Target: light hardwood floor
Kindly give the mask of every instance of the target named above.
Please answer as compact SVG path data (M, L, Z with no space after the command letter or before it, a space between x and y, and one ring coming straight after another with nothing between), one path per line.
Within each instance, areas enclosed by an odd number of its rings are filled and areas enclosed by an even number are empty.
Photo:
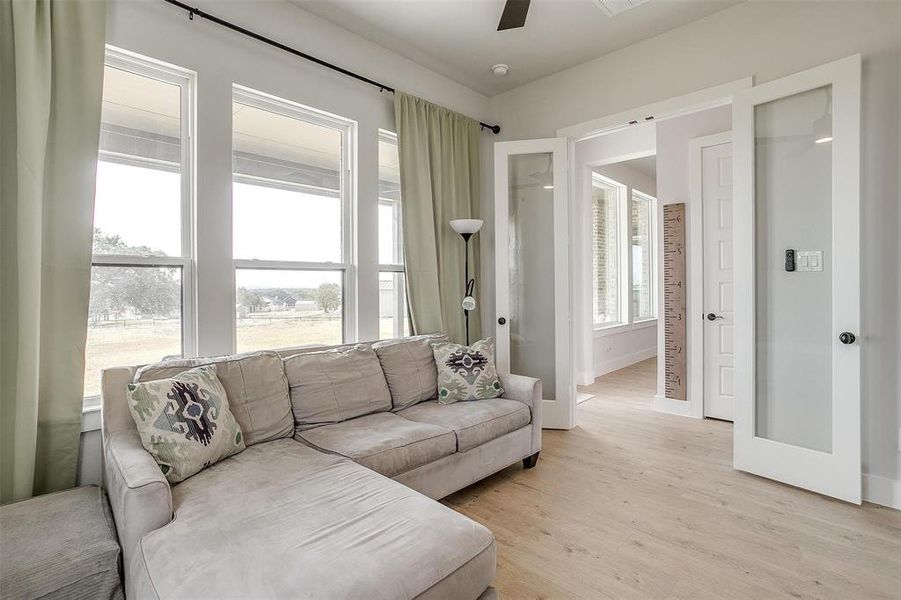
M539 463L532 471L513 466L444 500L448 505L491 528L498 541L498 572L494 583L505 600L533 598L662 599L720 598L832 598L846 600L901 598L901 512L869 504L858 507L732 470L731 423L663 415L651 409L657 371L654 359L602 377L583 391L597 396L579 406L578 427L568 432L545 430Z

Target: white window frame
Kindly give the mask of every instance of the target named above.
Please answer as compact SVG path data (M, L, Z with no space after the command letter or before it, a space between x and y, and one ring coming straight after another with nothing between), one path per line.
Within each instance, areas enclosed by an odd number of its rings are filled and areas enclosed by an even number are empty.
M195 237L194 145L196 73L188 70L112 46L106 45L105 65L178 86L180 90L180 150L181 164L177 167L166 162L100 151L98 160L135 166L163 167L181 174L181 257L116 255L92 255L91 267L181 267L181 281L182 295L181 312L182 332L181 336L182 356L195 356L197 345L196 290L194 241ZM100 395L84 397L84 410L91 410L99 406Z
M355 121L240 85L232 84L232 101L258 109L321 126L339 130L342 136L341 177L340 197L342 202L342 262L322 262L254 259L233 259L233 280L238 269L259 270L313 271L342 271L342 344L358 340L357 304L358 300L358 272L356 223L357 189L355 177L356 171L356 147L357 125ZM311 191L310 186L294 185L286 182L266 181L266 185L294 191ZM231 320L233 346L232 351L237 351L237 318L235 314ZM236 304L236 287L234 279L232 283L233 304ZM239 176L238 179L253 183L252 178ZM233 168L229 186L236 180Z
M616 205L616 225L617 237L616 242L617 292L617 320L605 323L599 323L594 320L593 301L592 304L592 320L594 331L600 331L627 326L630 322L629 305L629 294L623 279L623 273L629 269L628 220L624 216L628 211L628 186L615 180L592 171L592 188L604 186L616 189L614 201ZM596 239L592 230L592 252L596 245ZM592 281L592 294L595 294L596 282Z
M619 321L601 324L593 321L594 314L592 308L592 321L594 336L601 337L654 326L657 322L658 230L658 203L656 198L619 181L600 174L592 170L590 174L592 187L598 184L616 188L617 216L617 248ZM650 263L649 276L651 316L638 319L633 313L631 292L633 283L631 242L631 218L633 201L636 197L649 203L650 222L649 227ZM592 230L592 252L596 242ZM592 295L596 284L592 281Z
M401 290L396 296L397 300L394 310L395 315L393 337L398 338L404 336L404 323L410 318L405 309L406 301L401 299L401 293L405 294L405 290ZM404 256L403 242L402 207L402 197L395 213L394 228L398 235L393 236L394 252L396 256ZM379 275L383 272L402 273L406 278L404 261L399 263L378 263L377 268ZM397 145L398 141L397 134L380 128L378 134L378 142L385 142ZM379 206L388 204L395 205L394 200L379 197ZM379 313L382 306L379 306Z
M629 265L629 299L630 321L633 325L650 324L657 320L657 264L658 260L657 253L657 199L652 196L634 188L630 188L631 193L629 198L628 219L629 232L631 233L631 223L632 205L637 197L642 202L647 202L649 209L649 252L650 256L649 271L649 300L651 311L650 316L639 318L632 314L631 292L633 283L632 278L632 264ZM631 235L630 236L629 260L631 264Z

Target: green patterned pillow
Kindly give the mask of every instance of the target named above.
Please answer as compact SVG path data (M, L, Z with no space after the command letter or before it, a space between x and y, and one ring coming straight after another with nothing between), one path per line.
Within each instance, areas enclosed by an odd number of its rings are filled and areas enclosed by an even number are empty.
M216 374L215 366L207 365L183 372L172 378L140 383L127 384L127 402L145 449L154 457L169 483L178 483L220 460L246 449L242 431L231 413L225 391Z
M454 402L495 398L503 393L495 366L494 357L494 338L490 337L476 342L469 347L449 342L432 343L432 347L438 371L438 399L441 404L450 404Z

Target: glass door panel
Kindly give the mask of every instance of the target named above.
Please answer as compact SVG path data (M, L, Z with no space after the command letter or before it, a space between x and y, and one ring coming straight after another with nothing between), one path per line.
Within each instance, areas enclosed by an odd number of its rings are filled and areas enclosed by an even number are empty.
M554 180L552 151L539 153L510 155L508 165L508 218L509 302L510 368L512 373L523 374L542 379L545 399L555 398L555 300L553 292L555 276L554 263Z
M834 340L832 333L832 85L828 85L754 106L756 310L756 356L755 433L758 437L824 452L832 452L832 367Z

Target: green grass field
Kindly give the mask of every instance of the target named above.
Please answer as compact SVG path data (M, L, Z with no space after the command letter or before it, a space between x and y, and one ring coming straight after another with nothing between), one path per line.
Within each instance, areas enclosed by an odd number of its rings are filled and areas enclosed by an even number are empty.
M181 354L181 325L179 320L131 320L89 325L88 330L84 393L85 397L100 395L100 370L115 366L135 365L158 361L167 356ZM342 320L337 317L323 319L321 315L298 317L288 317L272 313L262 313L237 321L237 352L291 347L307 344L340 344L342 340ZM382 318L379 325L381 339L393 337L393 318Z

